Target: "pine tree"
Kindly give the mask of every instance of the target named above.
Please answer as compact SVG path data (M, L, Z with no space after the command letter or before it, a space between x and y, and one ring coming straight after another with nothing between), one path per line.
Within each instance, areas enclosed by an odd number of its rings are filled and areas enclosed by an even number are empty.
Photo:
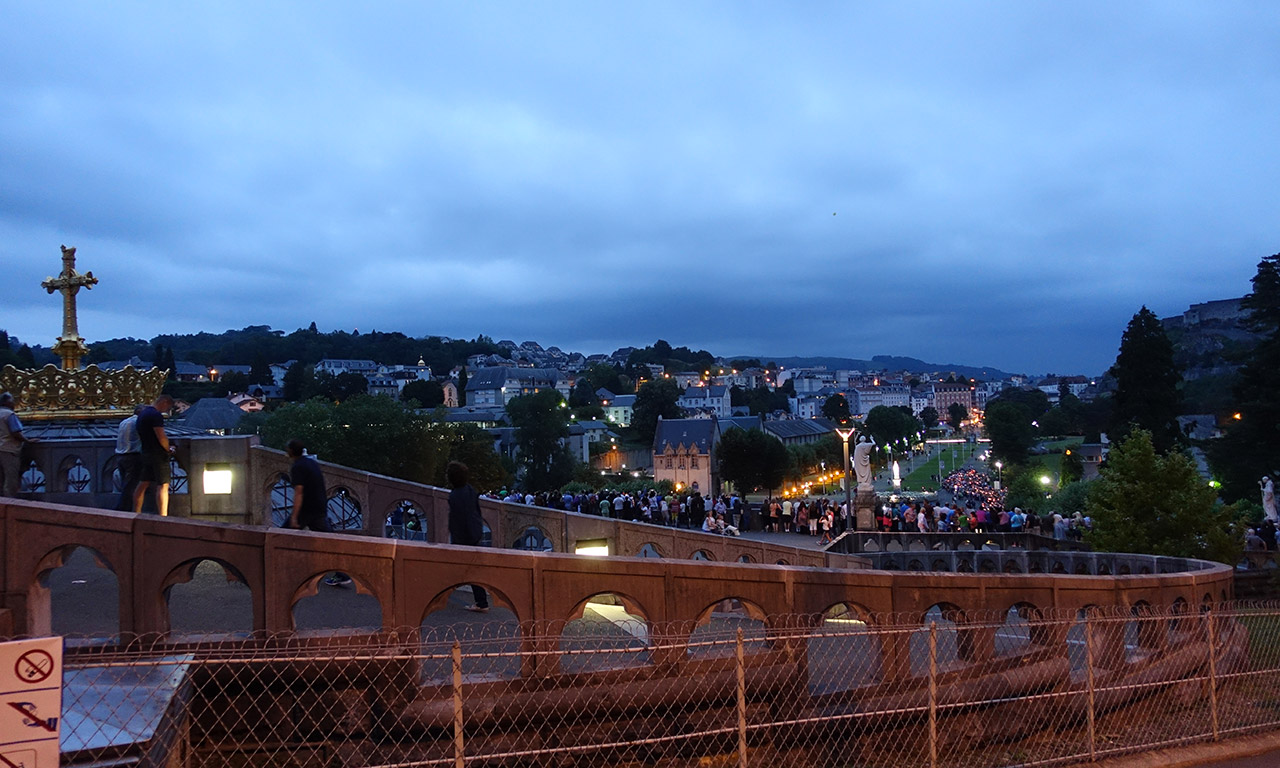
M1123 334L1117 359L1109 372L1117 381L1110 431L1111 441L1122 439L1135 427L1147 430L1157 451L1163 454L1183 446L1183 437L1177 422L1181 401L1180 389L1181 375L1173 360L1173 346L1155 314L1144 306L1132 318Z
M1264 474L1274 477L1280 466L1280 387L1276 384L1280 372L1280 253L1262 259L1252 280L1253 290L1242 302L1242 307L1250 313L1244 323L1262 338L1244 360L1234 392L1235 407L1225 437L1213 443L1209 452L1216 472L1223 481L1223 496L1229 499L1258 498L1258 481Z

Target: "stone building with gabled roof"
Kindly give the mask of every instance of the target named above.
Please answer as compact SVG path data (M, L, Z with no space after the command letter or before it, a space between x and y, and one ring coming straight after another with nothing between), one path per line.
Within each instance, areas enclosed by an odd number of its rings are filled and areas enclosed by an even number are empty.
M719 474L717 458L717 449L721 433L718 420L714 417L708 419L659 419L653 445L653 476L655 481L669 480L682 489L699 490L704 496L719 493Z

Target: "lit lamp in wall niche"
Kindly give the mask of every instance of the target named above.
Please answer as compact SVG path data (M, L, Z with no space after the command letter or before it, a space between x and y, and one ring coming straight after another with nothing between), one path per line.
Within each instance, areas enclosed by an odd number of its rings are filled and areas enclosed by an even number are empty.
M230 464L220 463L211 463L205 465L203 472L203 490L206 495L226 495L232 493L232 470Z
M610 555L608 539L591 539L589 540L577 540L574 550L575 554L579 555L594 556L606 556Z

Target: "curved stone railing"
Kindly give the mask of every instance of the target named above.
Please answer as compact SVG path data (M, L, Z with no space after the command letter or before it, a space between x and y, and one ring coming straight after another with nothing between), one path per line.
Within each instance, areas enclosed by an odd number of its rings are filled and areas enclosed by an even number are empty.
M480 507L494 547L511 548L533 528L536 538L557 553L574 553L581 545L607 546L610 555L639 556L645 555L673 559L704 559L718 561L849 568L866 567L866 560L836 552L825 552L639 522L624 521L482 498ZM383 537L386 518L394 509L407 502L416 509L426 527L417 538L428 543L449 544L447 490L322 462L329 493L341 491L361 510L362 528L354 533ZM256 446L250 449L251 495L255 500L251 522L264 525L271 524L273 489L288 473L291 461L282 451Z
M917 573L625 557L595 557L476 548L143 516L21 501L0 503L0 549L4 554L2 607L9 611L10 634L45 634L50 631L51 611L48 576L76 546L89 549L119 578L119 628L121 637L169 632L169 588L190 578L194 564L208 560L222 565L229 577L247 585L252 599L252 630L276 633L295 630L293 607L315 591L326 572L350 573L360 590L378 599L382 628L416 627L460 585L478 583L489 588L497 604L509 607L517 620L544 624L571 619L593 595L616 594L647 621L695 625L726 600L738 600L755 615L819 615L837 603L853 604L870 613L896 615L917 626L928 609L942 603L958 615L989 615L1021 606L1055 614L1083 609L1214 603L1232 598L1232 570L1225 566L1195 561L1156 561L1162 571L1188 567L1195 570L1129 576Z
M1016 550L1087 551L1091 548L1084 543L1057 539L1041 535L1028 533L972 532L921 533L915 532L874 532L850 531L841 535L825 549L831 551L852 554L873 554L903 552L918 552L994 550Z

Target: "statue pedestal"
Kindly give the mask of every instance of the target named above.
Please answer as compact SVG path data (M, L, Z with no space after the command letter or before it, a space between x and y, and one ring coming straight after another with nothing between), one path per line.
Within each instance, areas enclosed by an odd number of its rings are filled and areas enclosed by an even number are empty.
M877 494L873 491L857 490L854 497L855 523L856 529L860 531L873 531L877 529L875 521L875 510L878 499Z

